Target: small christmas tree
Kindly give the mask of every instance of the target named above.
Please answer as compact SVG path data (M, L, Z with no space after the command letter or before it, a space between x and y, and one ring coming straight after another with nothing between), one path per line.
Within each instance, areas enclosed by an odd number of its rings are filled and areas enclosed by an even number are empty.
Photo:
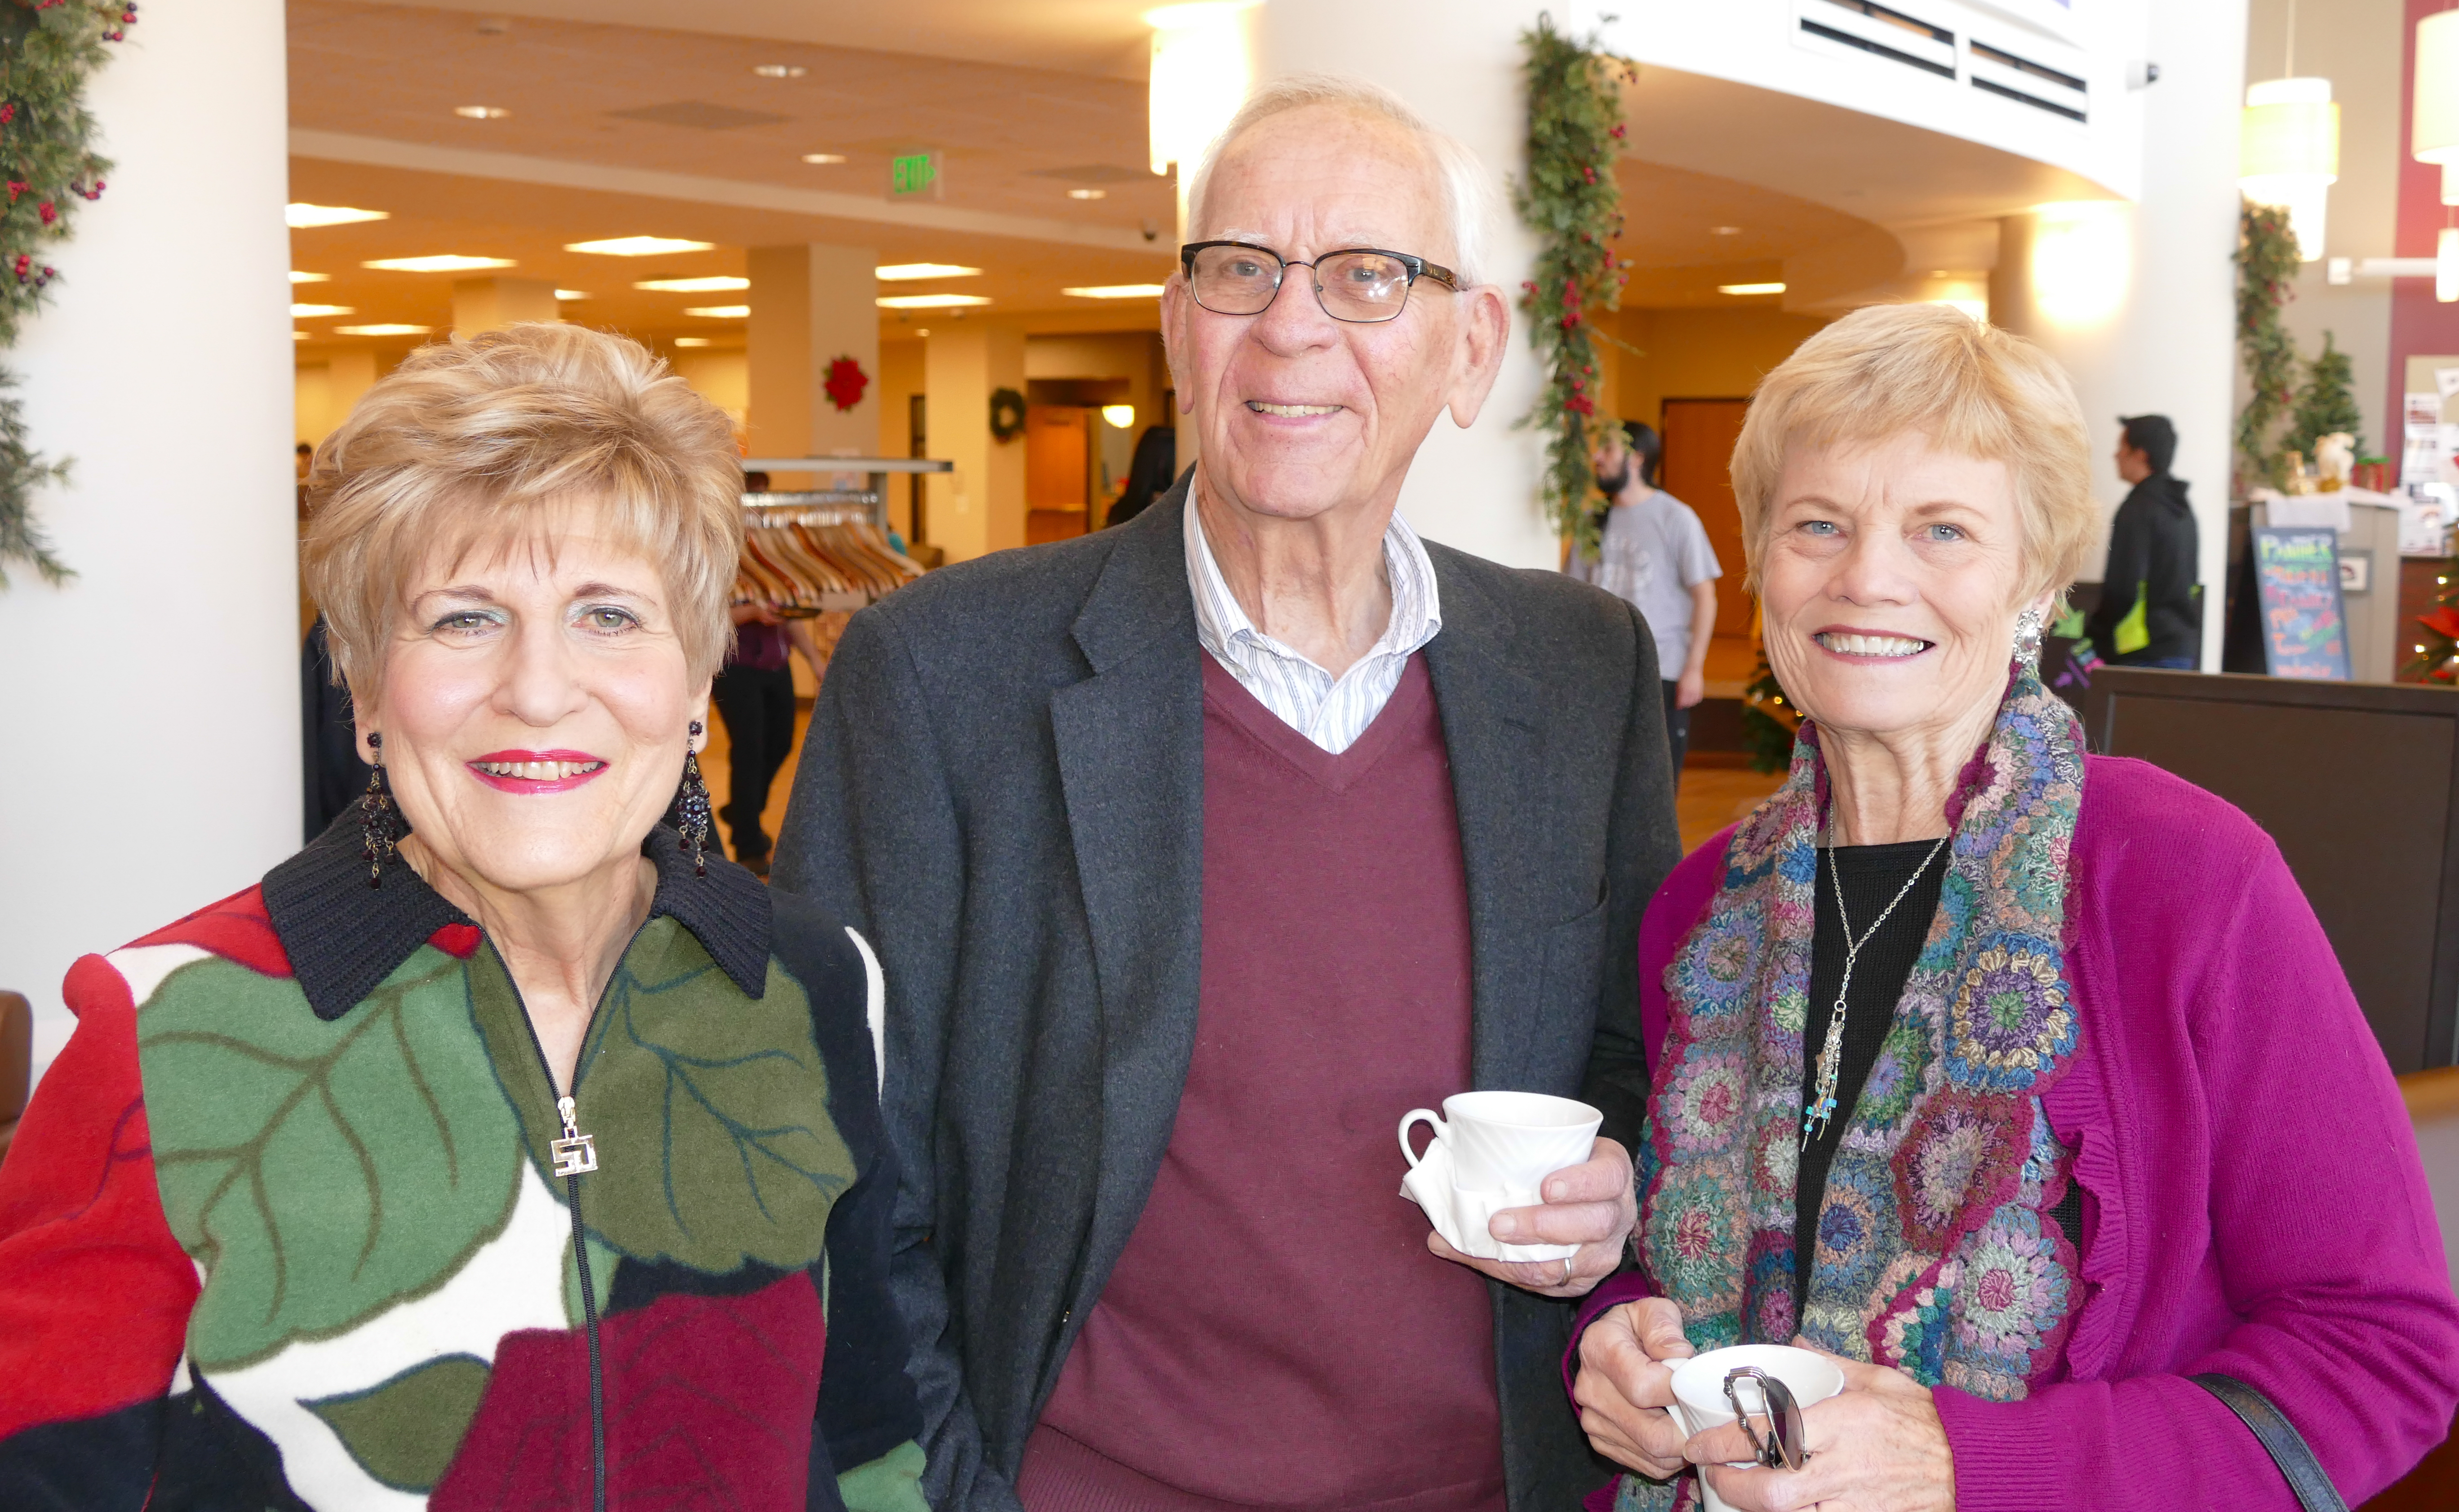
M2353 394L2353 368L2348 354L2337 350L2332 333L2326 330L2323 349L2308 365L2305 382L2297 394L2284 441L2286 447L2309 458L2314 456L2320 438L2342 431L2359 440L2359 451L2363 451L2363 416Z

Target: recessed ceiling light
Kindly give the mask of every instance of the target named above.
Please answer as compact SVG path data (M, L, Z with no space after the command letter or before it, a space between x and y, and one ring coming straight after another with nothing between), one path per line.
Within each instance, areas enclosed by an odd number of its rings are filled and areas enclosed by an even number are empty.
M332 275L324 273L291 270L289 274L289 281L292 284L329 282Z
M1165 285L1154 284L1065 287L1061 292L1067 296L1090 299L1135 299L1157 298L1164 292Z
M577 301L585 300L590 297L586 292L576 290L558 288L554 291L556 299L559 301Z
M588 254L625 257L642 257L711 249L715 244L704 242L645 236L608 239L566 244L564 250Z
M355 313L354 307L337 304L295 303L290 305L291 316L295 319L323 318Z
M751 312L748 304L687 307L683 311L685 315L709 319L729 320L746 319Z
M882 265L875 268L875 277L882 281L893 282L977 276L983 271L978 267L931 262Z
M831 153L816 152L802 155L801 160L808 164L821 165L841 164L848 160L845 155Z
M432 328L423 325L402 324L376 324L334 327L338 334L364 336L388 336L427 334Z
M489 120L506 118L511 115L508 109L484 105L465 105L454 108L453 113L458 117L476 120Z
M516 265L515 260L465 255L443 254L368 261L362 263L363 267L375 270L411 272L445 272L511 267Z
M809 71L807 67L799 65L770 63L752 66L751 72L759 76L775 79L791 79L805 77Z
M293 334L294 341L305 341L310 338L308 332L294 329Z
M713 344L710 338L686 336L675 338L672 344L679 347L707 347Z
M1067 191L1068 198L1081 200L1099 200L1106 198L1106 191L1099 188L1075 188Z
M344 206L331 206L302 202L291 202L285 206L285 222L291 228L309 228L389 219L389 212Z
M1781 282L1735 284L1718 285L1718 291L1727 295L1747 296L1781 294L1786 291L1786 284Z
M698 293L746 290L750 285L747 278L732 276L707 276L702 277L641 281L633 283L634 289L653 292Z
M879 307L896 309L950 308L989 304L992 300L981 296L943 293L879 297L874 302Z
M1722 237L1737 235L1741 233L1742 227L1732 225L1717 225L1710 228L1710 234Z

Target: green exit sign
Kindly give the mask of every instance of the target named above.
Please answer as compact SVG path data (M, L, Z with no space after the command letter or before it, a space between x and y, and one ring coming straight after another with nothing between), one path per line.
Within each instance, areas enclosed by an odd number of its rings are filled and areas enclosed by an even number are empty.
M939 178L939 167L936 153L923 152L892 158L892 195L900 199L936 194Z

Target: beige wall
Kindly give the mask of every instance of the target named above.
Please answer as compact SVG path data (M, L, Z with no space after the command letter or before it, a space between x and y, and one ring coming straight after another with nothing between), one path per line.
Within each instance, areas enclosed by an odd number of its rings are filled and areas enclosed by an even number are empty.
M878 455L901 458L911 451L910 414L913 396L925 392L926 375L925 339L908 336L903 339L883 339L879 347L878 393L880 405L878 420ZM913 480L907 475L892 475L889 482L889 517L893 526L910 540L916 538L912 516ZM931 484L925 483L925 525L929 525Z
M954 474L932 479L928 522L930 541L942 547L950 560L961 560L1025 543L1025 448L1021 433L1003 444L993 439L989 425L989 396L994 388L1024 388L1026 339L1021 326L1010 322L976 319L936 324L926 345L925 368L930 452L956 464Z
M877 432L877 317L872 250L813 243L750 248L746 258L751 315L747 323L750 453L767 456L859 455L869 452ZM872 380L856 405L840 411L825 392L826 369L840 356L851 356ZM820 476L781 474L776 480L780 488L825 486Z
M679 348L668 355L675 375L682 377L694 391L725 410L733 424L739 443L748 440L749 370L746 353L743 350Z
M334 350L319 360L297 362L294 371L294 428L297 440L318 445L347 418L352 407L372 384L399 359L381 361L375 350Z
M1772 307L1628 309L1602 318L1608 331L1638 352L1600 343L1609 359L1600 365L1606 381L1603 409L1616 416L1657 424L1665 398L1747 397L1761 377L1827 322L1819 318L1787 313Z

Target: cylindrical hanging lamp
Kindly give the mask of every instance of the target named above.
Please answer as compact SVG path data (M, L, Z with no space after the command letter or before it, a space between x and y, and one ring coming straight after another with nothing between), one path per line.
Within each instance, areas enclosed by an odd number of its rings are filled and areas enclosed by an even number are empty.
M2286 208L2301 260L2311 262L2323 256L2328 188L2339 177L2340 108L2331 98L2331 81L2317 77L2288 77L2250 85L2240 125L2240 189L2251 202Z
M2415 159L2448 166L2459 162L2459 10L2447 10L2423 17L2416 26L2410 150Z

